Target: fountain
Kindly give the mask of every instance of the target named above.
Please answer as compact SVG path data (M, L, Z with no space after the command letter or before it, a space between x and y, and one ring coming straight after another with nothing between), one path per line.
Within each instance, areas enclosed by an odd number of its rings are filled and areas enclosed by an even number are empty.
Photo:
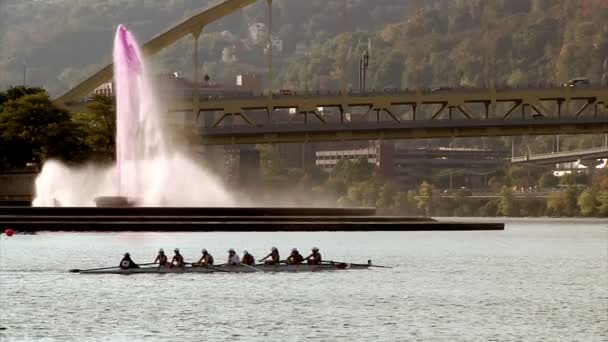
M49 161L44 165L40 174L36 181L36 196L33 202L34 206L148 206L170 207L235 206L233 198L222 186L220 180L196 163L167 137L167 126L163 120L164 110L162 104L158 102L143 58L135 38L123 25L118 25L114 43L114 57L115 93L117 106L116 163L111 166L88 165L80 168L71 168L56 161Z

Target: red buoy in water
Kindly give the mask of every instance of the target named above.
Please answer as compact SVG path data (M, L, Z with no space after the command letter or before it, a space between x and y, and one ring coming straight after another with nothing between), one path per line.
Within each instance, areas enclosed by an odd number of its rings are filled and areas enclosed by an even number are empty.
M8 228L8 229L5 230L5 234L9 237L13 236L15 232L13 229Z

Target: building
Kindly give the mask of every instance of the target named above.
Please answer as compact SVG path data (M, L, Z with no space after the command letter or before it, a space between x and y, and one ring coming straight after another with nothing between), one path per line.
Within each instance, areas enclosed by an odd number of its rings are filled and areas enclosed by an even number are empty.
M280 53L284 52L283 51L283 40L273 35L272 37L271 35L271 41L273 52L273 54Z
M94 90L93 91L92 95L98 95L113 96L113 83L111 82L106 82L108 83L104 83L98 87Z
M249 30L250 36L252 41L255 45L259 45L265 42L266 42L268 33L267 26L263 23L258 23L260 22L250 25Z
M315 163L319 168L325 171L330 172L340 161L345 160L354 161L362 159L366 159L369 164L372 164L379 168L380 162L379 154L380 156L379 146L370 146L362 148L343 150L319 151L315 153L316 158Z
M236 85L241 88L252 92L258 94L262 92L262 86L263 80L259 75L254 73L247 74L237 75L236 80Z
M392 179L403 188L410 188L416 186L425 180L430 181L440 188L457 188L466 187L471 189L486 188L488 177L504 169L509 157L509 151L500 151L480 149L448 148L421 148L417 149L397 148L390 142L372 142L365 146L347 149L337 149L317 151L315 155L315 165L328 173L342 160L354 161L363 158L378 168L382 176Z

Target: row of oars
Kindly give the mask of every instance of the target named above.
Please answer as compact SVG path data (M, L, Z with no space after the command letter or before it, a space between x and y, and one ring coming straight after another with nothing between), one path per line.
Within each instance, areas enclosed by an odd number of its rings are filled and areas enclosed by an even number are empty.
M356 266L364 266L380 268L390 268L392 267L385 266L365 264L349 263L343 262L329 261L325 261L321 264L326 265L345 265L345 267L349 265ZM108 267L88 269L80 270L82 269L70 269L69 272L74 273L86 272L91 271L99 271L104 270L117 269L121 266L111 266L113 267ZM205 266L200 266L214 271L221 272L232 273L232 271L220 269L210 265ZM265 272L253 266L240 263L239 265L253 270L256 272ZM156 265L156 263L148 263L144 264L139 264L139 266L147 266ZM198 264L192 263L185 263L185 265L198 266ZM279 263L288 263L284 260ZM224 266L228 264L226 264L216 265L219 266Z

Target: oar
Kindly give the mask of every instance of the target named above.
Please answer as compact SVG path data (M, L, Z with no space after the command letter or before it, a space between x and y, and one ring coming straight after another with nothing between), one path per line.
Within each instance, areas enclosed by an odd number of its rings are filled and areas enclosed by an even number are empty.
M322 261L322 263L329 264L344 264L358 266L363 266L381 268L391 268L393 267L377 265L367 264L350 263L346 262L327 261Z
M241 263L240 265L245 267L248 268L249 268L257 272L263 272L263 271L259 269L252 266Z
M206 268L215 271L219 272L232 273L231 271L219 269L215 267L207 265L208 266L200 266L196 265L199 267ZM185 263L193 266L196 264L194 263ZM217 266L222 266L220 265L219 265Z
M69 272L71 273L75 273L91 271L106 270L111 269L120 268L120 266L115 266L111 267L107 267L91 269L79 270L81 269L70 269ZM156 263L149 263L145 264L139 264L139 266L146 266L153 265Z

